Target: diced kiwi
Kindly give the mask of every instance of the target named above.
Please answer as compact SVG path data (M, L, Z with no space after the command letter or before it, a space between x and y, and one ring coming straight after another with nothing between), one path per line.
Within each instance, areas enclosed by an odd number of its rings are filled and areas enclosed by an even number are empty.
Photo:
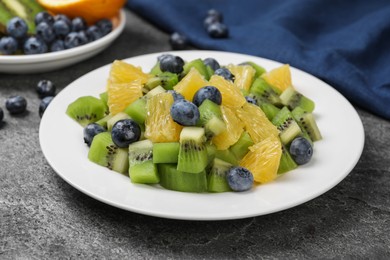
M207 170L209 167L210 169L212 165L211 165L215 157L215 156L217 149L215 145L210 143L206 143L206 147L208 159L208 163L207 163L208 165ZM205 171L208 172L208 170Z
M177 163L180 146L180 142L169 142L167 143L154 143L153 146L153 163Z
M153 143L149 140L144 140L136 142L129 145L128 154L129 152L129 170L128 168L130 178L133 183L152 184L159 183L159 177L157 167L153 162Z
M151 78L146 82L145 87L146 88L150 90L156 88L154 87L160 86L167 90L172 90L174 86L178 83L178 78L177 74L168 72L163 72L156 76L152 78Z
M120 120L125 119L130 119L129 115L123 112L119 112L119 113L113 116L109 119L108 118L107 125L107 130L110 131L111 131L114 124Z
M308 112L312 112L313 111L315 107L315 103L310 99L300 93L292 87L290 87L283 91L283 92L280 96L283 105L287 106L290 110L292 110L297 107L301 107L303 109Z
M100 165L108 168L117 172L125 174L128 170L129 165L128 156L128 150L123 148L119 148L113 143L110 132L104 132L94 136L88 155L89 160Z
M244 131L241 136L236 143L229 148L230 150L238 160L240 160L246 155L249 150L248 148L254 144L253 140L252 139L249 134L245 131Z
M160 64L158 61L153 67L150 72L150 74L154 75L158 75L162 73L161 69L160 68Z
M232 166L231 164L225 161L215 158L213 162L213 165L210 172L209 172L207 180L208 187L208 191L211 192L224 192L231 191L231 189L227 181L226 176L227 172L229 171Z
M99 96L102 102L106 105L107 110L108 112L108 92L104 92L100 94L99 95Z
M108 120L109 120L113 117L110 113L109 115L107 115L101 119L95 122L96 123L107 129L107 124Z
M206 79L210 79L213 74L214 76L214 71L210 66L206 66L206 68L208 73L208 77L206 77Z
M303 109L299 107L296 107L292 112L292 114L295 119L302 129L304 129L307 133L312 141L317 141L322 139L322 136L316 122L312 113L308 112L307 112Z
M298 167L298 166L292 158L286 147L283 144L282 147L282 153L278 170L278 174L282 174L292 170Z
M160 185L165 188L171 190L186 192L195 192L199 193L207 191L207 180L206 173L204 170L196 174L184 172L177 170L177 164L158 164L158 170L160 177Z
M235 155L228 149L226 150L216 150L215 157L219 159L227 162L234 165L238 165L238 161Z
M149 98L153 96L157 95L161 93L165 93L166 91L163 87L159 86L156 87L148 92L146 95L147 98Z
M144 98L140 98L132 102L129 106L125 107L127 108L123 111L127 114L135 121L140 125L144 124L146 117L147 113L146 106L146 101Z
M253 62L249 61L239 64L242 65L248 65L252 66L255 70L256 71L255 78L257 78L262 75L262 74L266 72L266 70L264 68L257 64Z
M222 113L220 107L220 106L213 102L208 99L205 99L199 107L200 118L199 121L199 125L204 126L206 138L209 140L210 139L214 136L219 134L226 130L226 125L222 118Z
M274 105L270 103L262 103L261 102L260 107L263 111L269 120L272 121L272 120L276 114L280 111L280 108L279 108Z
M207 81L209 78L209 72L207 69L207 68L201 59L196 59L186 63L183 68L183 74L187 74L191 69L192 68L193 68L197 69L200 74L204 76Z
M91 96L84 96L77 99L69 105L67 109L66 114L76 121L84 127L90 123L93 123L99 120L105 116L106 108L105 104L99 99L95 97Z
M184 127L181 132L180 137L180 147L179 151L177 169L180 171L192 173L198 173L203 171L207 165L207 151L204 143L205 141L205 130L201 127Z
M281 106L282 102L279 96L281 94L280 91L268 84L263 78L260 77L255 79L251 86L249 91L254 96L256 100L259 105L262 103L267 102L265 103L270 103L276 106Z
M297 123L294 119L290 111L287 107L283 107L275 116L272 121L272 122L277 128L280 132L280 134L279 134L282 144L286 145L290 143L293 139L302 133L301 129Z

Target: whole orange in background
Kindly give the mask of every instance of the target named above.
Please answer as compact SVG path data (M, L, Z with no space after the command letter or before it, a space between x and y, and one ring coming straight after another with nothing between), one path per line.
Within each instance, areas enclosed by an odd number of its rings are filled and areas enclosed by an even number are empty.
M64 14L72 18L79 16L83 17L87 22L88 24L92 24L101 19L105 18L109 19L117 15L119 11L125 4L126 0L38 0L39 4L49 11L55 14Z

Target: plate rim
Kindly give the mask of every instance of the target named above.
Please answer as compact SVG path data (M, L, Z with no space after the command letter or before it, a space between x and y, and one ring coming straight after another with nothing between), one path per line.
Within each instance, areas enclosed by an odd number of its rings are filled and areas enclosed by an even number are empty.
M70 185L85 194L104 203L124 210L151 216L172 219L210 221L223 220L240 219L270 214L298 206L322 195L327 192L341 182L351 172L358 162L363 151L365 140L364 128L361 119L356 110L352 105L342 94L325 82L318 78L306 72L291 66L292 70L298 70L306 76L322 82L324 84L335 94L339 96L345 104L349 106L354 113L355 117L358 121L360 127L359 131L360 137L359 149L357 151L357 155L343 174L339 175L337 179L327 185L326 188L321 189L305 198L290 204L259 213L224 216L199 216L195 217L184 215L174 215L151 210L146 210L141 208L125 206L120 203L114 202L87 190L76 183L69 181L51 161L49 161L43 144L42 129L44 127L45 117L43 115L39 131L39 137L41 149L47 161L57 174ZM217 53L230 55L231 54L235 55L246 56L248 59L253 58L266 60L281 65L284 63L261 57L244 54L240 53L209 50L187 50L185 51L168 51L146 54L123 59L124 61L134 59L142 59L147 58L150 56L156 56L166 53L170 53L179 55L189 53L197 53L208 54ZM68 86L75 85L77 81L94 73L98 70L104 67L110 66L110 63L87 73L69 84Z

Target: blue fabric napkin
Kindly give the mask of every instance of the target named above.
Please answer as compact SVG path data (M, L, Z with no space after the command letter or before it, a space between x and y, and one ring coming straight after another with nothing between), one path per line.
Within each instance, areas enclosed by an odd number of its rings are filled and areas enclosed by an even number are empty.
M193 46L202 49L209 49L229 51L250 54L283 62L308 72L324 80L338 90L353 103L390 120L390 0L384 0L287 0L245 0L241 1L203 0L166 0L162 1L148 0L129 0L128 5L132 10L169 33L176 31L185 35ZM208 36L202 22L211 7L219 11L224 15L224 23L228 26L230 36L226 39L213 39Z

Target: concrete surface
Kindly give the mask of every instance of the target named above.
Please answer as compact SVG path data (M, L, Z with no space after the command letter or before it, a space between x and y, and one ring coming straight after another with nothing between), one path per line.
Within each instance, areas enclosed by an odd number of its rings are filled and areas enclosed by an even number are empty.
M129 12L126 30L111 47L98 56L74 66L59 71L37 75L10 75L0 74L0 106L4 108L5 98L12 94L20 94L28 99L28 113L15 117L5 113L5 122L0 131L0 259L211 259L333 259L390 259L390 123L367 112L357 109L366 129L366 144L360 161L347 178L329 192L311 201L292 209L270 215L240 220L217 222L199 222L170 220L145 216L121 210L96 201L68 185L52 170L41 153L38 137L40 119L38 113L39 100L35 92L35 84L41 79L46 78L55 82L59 91L78 77L117 58L123 58L148 53L169 50L167 35Z

